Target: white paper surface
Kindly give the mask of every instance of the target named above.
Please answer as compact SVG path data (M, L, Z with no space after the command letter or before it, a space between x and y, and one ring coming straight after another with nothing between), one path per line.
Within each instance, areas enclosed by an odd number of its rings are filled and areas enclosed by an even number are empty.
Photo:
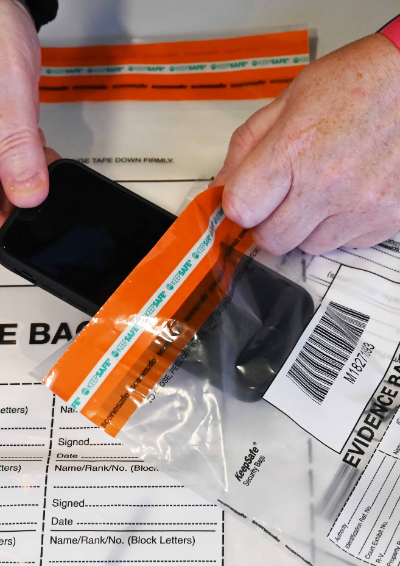
M41 385L33 384L28 372L73 336L86 316L2 268L0 274L5 284L17 286L0 288L1 323L14 325L5 328L4 340L17 343L0 345L5 374L1 376L0 427L2 431L0 445L0 470L5 496L0 504L0 523L6 532L0 533L0 559L5 562L22 562L39 564L76 563L139 563L144 562L223 563L225 554L225 519L223 511L142 462L136 461L127 449L111 439L52 395ZM219 103L212 109L207 102L195 106L179 103L135 106L131 103L50 105L41 107L41 124L49 142L65 157L78 159L175 214L184 208L195 194L206 188L211 177L221 164L230 133L249 114L262 105L263 101L240 104L234 103L229 111ZM129 159L141 155L141 160Z
M235 129L257 110L265 105L267 101L262 100L228 101L138 102L134 101L99 103L70 103L41 105L41 126L46 135L48 145L66 156L80 161L117 181L129 180L176 181L199 179L209 179L216 175L222 166L230 138Z
M64 343L88 317L36 287L2 287L0 278L0 347L2 362L0 372L0 557L2 563L54 564L67 563L136 563L160 560L214 563L220 561L223 548L223 515L221 510L132 456L129 451L81 416L73 411L41 385L27 375L30 370Z
M396 413L388 429L351 496L336 521L329 536L330 540L345 552L367 564L376 565L383 564L391 566L398 564L400 549L400 500L398 488L400 479L399 435L400 429L399 411Z
M207 0L200 11L197 5L177 0L169 0L158 5L155 13L153 3L127 0L92 0L84 3L80 0L60 0L60 12L55 22L42 28L41 37L44 45L58 45L99 44L107 36L107 42L122 42L128 36L156 41L160 36L165 40L212 37L218 37L243 33L264 33L271 25L287 26L308 24L312 36L318 35L317 52L320 56L346 43L369 33L382 25L397 14L397 0L388 0L384 3L365 5L364 0L356 0L349 4L346 0L340 0L339 4L321 6L319 0L288 0L284 2L271 1L266 8L265 0L255 0L250 5L239 0L217 3ZM235 566L243 564L277 566L293 566L299 562L286 555L230 516L225 517L225 551L226 565ZM73 127L68 128L68 119L58 118L54 110L42 119L50 129L45 128L49 143L62 153L67 143L71 149L76 142L81 151L63 154L73 157L80 153L87 156L86 146L91 147L92 139L84 120L74 121ZM325 291L337 266L334 262L320 259L309 264L309 259L300 257L297 266L286 265L293 278L302 278L301 270L307 265L307 279L313 282L316 293ZM138 192L174 213L174 205L185 198L186 187L182 185L162 185L156 183L130 185ZM1 280L10 284L25 283L22 279L0 268ZM216 158L211 151L210 171L214 175L223 158L223 151L219 151ZM8 378L18 380L18 368L9 367ZM122 171L115 179L138 178ZM10 556L8 551L0 551L3 560ZM195 176L206 173L196 168ZM227 142L231 133L227 130L224 135ZM64 305L68 312L73 312L74 308ZM239 117L232 126L236 128L240 121ZM113 558L108 550L106 557ZM190 171L190 179L195 175ZM85 143L81 143L82 135ZM57 301L46 295L50 300Z
M219 138L220 142L210 153L210 167L202 157L203 147L197 156L196 145L177 143L176 139L182 135L185 130L180 119L181 130L178 137L166 145L158 145L161 139L159 133L163 113L152 115L158 127L152 130L150 122L142 124L142 137L149 127L151 138L155 140L153 147L168 147L172 157L158 163L153 161L129 162L117 160L118 155L113 148L112 139L119 134L120 154L127 155L122 146L132 148L138 141L132 138L137 130L123 126L119 132L115 125L125 126L129 116L129 108L121 109L121 116L112 108L109 116L98 104L75 105L72 112L78 116L80 105L84 119L84 128L89 124L90 138L90 153L77 153L77 146L74 142L75 133L71 130L63 141L65 147L64 156L85 160L92 167L109 176L175 214L182 210L195 193L205 189L218 161L225 151L223 137ZM316 303L323 297L337 274L340 264L366 271L372 271L392 282L381 285L367 281L371 277L376 279L376 275L366 275L366 287L371 288L368 292L373 295L372 289L377 286L387 297L382 297L390 307L392 317L396 318L396 293L393 289L400 280L398 262L400 255L400 243L397 238L368 250L342 250L320 257L311 257L296 250L284 258L264 257L266 263L284 275L302 284L307 283L307 287L313 292ZM335 437L326 439L332 447L339 447L340 442L344 443L362 410L360 403L356 395L357 414L351 406L349 422L334 431ZM396 336L391 337L386 333L379 346L384 358L390 357L392 350L398 342ZM56 106L46 107L42 113L44 127L48 124ZM57 110L65 121L71 108L58 106ZM180 546L178 551L179 560L188 560L186 555L182 554L184 547ZM107 560L113 560L121 547L117 545ZM268 544L263 543L272 557L279 556ZM369 383L362 396L366 400L373 384ZM318 418L314 416L309 430L319 426ZM111 132L109 140L102 134L106 127ZM329 437L332 433L332 429L327 426L323 429ZM205 541L206 549L217 548ZM169 123L168 118L160 130L164 130ZM184 108L178 102L182 119ZM262 556L257 554L260 564L264 563ZM235 533L242 528L238 525L234 525ZM211 560L223 560L222 554ZM176 132L180 129L175 125L171 131ZM350 394L348 402L352 404L354 400ZM251 535L243 534L244 541ZM147 507L142 507L142 512L147 512ZM158 548L153 542L150 548ZM188 167L190 163L194 163L193 168ZM104 544L98 540L97 545ZM198 539L195 544L201 545ZM290 559L282 558L290 563ZM224 108L229 112L233 109ZM76 559L69 557L68 561ZM396 327L392 332L397 333Z

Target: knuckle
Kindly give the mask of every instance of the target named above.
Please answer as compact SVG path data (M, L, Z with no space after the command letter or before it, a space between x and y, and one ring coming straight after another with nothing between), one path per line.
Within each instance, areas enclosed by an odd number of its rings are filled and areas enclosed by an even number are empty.
M236 129L232 135L230 142L230 149L237 147L247 149L252 148L256 140L254 135L250 127L246 121Z
M300 250L308 254L313 255L318 255L323 252L319 250L321 248L317 245L313 243L309 242L303 242L298 246Z
M283 129L282 138L287 153L293 156L293 158L309 160L312 155L318 135L318 126L313 123L309 123L306 118L297 117L288 120Z
M311 255L320 255L326 253L335 249L339 246L337 243L326 241L322 241L318 238L310 237L305 240L300 244L298 246L299 249L304 252Z
M33 132L28 129L22 129L15 131L2 135L0 130L0 159L4 158L11 154L20 153L25 153L25 149L26 150L33 145L35 141L37 136Z
M268 253L274 256L282 255L291 249L283 242L278 239L273 237L268 234L264 234L256 228L253 231L253 239L256 245Z
M365 210L377 209L384 210L393 210L399 205L398 188L394 182L387 182L386 179L378 179L372 184L367 183L367 186L363 188L362 192L358 191L360 197L362 208Z
M368 210L369 210L376 207L380 204L383 204L382 201L385 197L384 193L380 194L378 191L374 190L367 190L363 192L362 197L362 205L363 209Z
M390 213L391 218L390 220L392 221L389 223L393 225L393 229L399 230L400 228L400 205L397 205L397 206L391 209L391 215Z

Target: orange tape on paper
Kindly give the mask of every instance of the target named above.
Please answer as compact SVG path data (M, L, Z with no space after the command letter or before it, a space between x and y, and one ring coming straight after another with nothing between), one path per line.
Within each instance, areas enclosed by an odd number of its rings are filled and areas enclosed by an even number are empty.
M42 75L39 88L41 102L53 102L136 100L154 101L175 100L232 100L266 98L274 98L282 92L309 61L308 32L303 30L238 38L138 45L96 46L68 48L42 48Z

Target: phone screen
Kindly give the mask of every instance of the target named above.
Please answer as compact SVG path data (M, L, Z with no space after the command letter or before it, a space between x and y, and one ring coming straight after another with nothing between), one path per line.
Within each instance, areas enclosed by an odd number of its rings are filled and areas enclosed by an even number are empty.
M7 253L46 275L99 307L105 302L172 224L175 218L166 211L96 175L91 170L71 162L60 162L50 169L50 192L45 202L35 209L20 211L3 237L3 247Z

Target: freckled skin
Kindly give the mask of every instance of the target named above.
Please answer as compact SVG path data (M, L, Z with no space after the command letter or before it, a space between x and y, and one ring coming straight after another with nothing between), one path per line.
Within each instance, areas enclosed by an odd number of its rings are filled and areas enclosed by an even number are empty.
M212 184L225 184L223 203L226 214L240 225L253 229L255 240L270 253L282 254L297 246L310 253L319 254L343 245L354 247L371 246L390 237L400 229L400 51L384 36L376 34L348 45L316 61L303 70L288 88L270 105L254 114L232 137L223 170Z

